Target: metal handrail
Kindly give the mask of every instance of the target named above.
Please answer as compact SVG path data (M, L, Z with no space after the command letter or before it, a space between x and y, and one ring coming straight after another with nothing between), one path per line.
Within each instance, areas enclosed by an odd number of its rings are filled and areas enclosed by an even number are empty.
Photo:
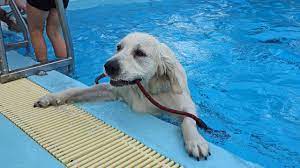
M72 58L72 64L69 66L68 67L69 73L74 71L74 54L73 45L69 28L65 13L64 5L62 0L55 0L57 11L58 9L58 14L62 29L65 42L66 43L67 55L68 58Z
M71 58L67 58L65 59L54 61L49 62L46 64L35 65L24 68L16 69L18 70L13 70L6 74L1 75L0 82L0 83L4 83L15 80L32 75L42 71L48 71L59 68L69 66L71 63L72 59Z
M28 27L25 21L22 16L21 12L19 11L17 6L14 0L10 0L9 3L10 8L11 8L14 15L19 26L21 26L22 32L23 33L24 41L19 42L15 43L7 44L7 46L12 46L7 50L18 48L24 46L26 47L26 52L29 53L30 53L30 40Z
M0 79L0 83L3 83L36 74L41 71L47 71L63 67L67 67L68 72L71 73L74 71L74 53L72 41L71 36L66 17L65 12L64 6L62 0L55 0L57 11L58 9L58 14L64 38L66 44L67 54L67 58L60 60L52 61L45 64L39 64L11 71L9 69L7 61L6 52L8 49L12 49L17 47L26 45L26 39L28 39L28 46L29 44L29 36L23 33L25 41L16 43L9 45L5 45L3 37L2 29L0 26ZM15 14L17 19L22 26L22 29L28 32L28 29L25 22L21 16L21 14L13 0L11 0L10 5L12 10L16 10Z
M7 60L5 47L3 35L2 28L1 29L2 25L2 24L0 21L0 75L5 74L7 74L9 70Z

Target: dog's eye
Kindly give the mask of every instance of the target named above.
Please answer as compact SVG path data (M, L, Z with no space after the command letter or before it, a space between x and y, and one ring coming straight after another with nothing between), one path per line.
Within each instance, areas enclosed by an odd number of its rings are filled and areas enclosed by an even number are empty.
M142 50L138 49L137 48L134 52L134 56L137 57L146 57L147 56Z
M117 51L119 51L123 48L122 47L119 43L119 45L117 45Z

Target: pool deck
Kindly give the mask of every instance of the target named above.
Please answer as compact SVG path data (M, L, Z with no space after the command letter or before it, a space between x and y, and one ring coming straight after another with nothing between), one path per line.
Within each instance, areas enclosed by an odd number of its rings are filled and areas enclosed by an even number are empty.
M176 126L163 121L151 115L132 112L128 106L121 102L89 102L87 103L77 103L76 105L101 120L133 137L151 148L175 161L185 167L224 167L225 164L228 167L260 167L259 165L246 161L213 144L210 145L212 156L209 157L207 161L197 161L189 157L184 148L180 128ZM0 159L1 167L64 167L64 166L17 127L12 123L1 115L0 116L0 130L1 134L0 145ZM57 92L68 88L77 87L88 87L84 84L56 71L51 71L45 76L32 76L27 78L51 92ZM16 67L27 65L31 65L35 62L28 57L24 57L14 52L9 52L8 57L10 65Z

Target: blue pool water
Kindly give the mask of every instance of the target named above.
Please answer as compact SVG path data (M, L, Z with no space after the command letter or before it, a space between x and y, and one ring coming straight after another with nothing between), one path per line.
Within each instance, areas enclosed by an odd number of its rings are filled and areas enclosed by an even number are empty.
M268 0L263 1L257 0L215 0L211 1L199 0L176 0L145 1L138 3L99 3L87 9L70 10L68 15L74 43L76 58L76 69L75 78L88 85L92 85L96 75L101 72L104 63L113 53L117 42L129 32L138 31L151 33L167 44L174 51L186 70L192 96L197 105L199 116L210 125L216 128L225 130L231 134L231 138L224 140L216 139L204 134L208 140L247 160L258 163L266 167L296 167L300 165L300 31L300 2L295 0L284 1Z

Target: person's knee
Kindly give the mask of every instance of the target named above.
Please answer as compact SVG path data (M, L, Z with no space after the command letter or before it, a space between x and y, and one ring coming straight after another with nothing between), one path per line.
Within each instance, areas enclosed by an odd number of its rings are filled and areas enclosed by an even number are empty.
M33 37L39 37L43 36L43 29L31 29L30 31L31 37L35 38Z
M50 38L56 38L60 36L60 32L58 28L53 26L47 26L46 29L47 36Z

